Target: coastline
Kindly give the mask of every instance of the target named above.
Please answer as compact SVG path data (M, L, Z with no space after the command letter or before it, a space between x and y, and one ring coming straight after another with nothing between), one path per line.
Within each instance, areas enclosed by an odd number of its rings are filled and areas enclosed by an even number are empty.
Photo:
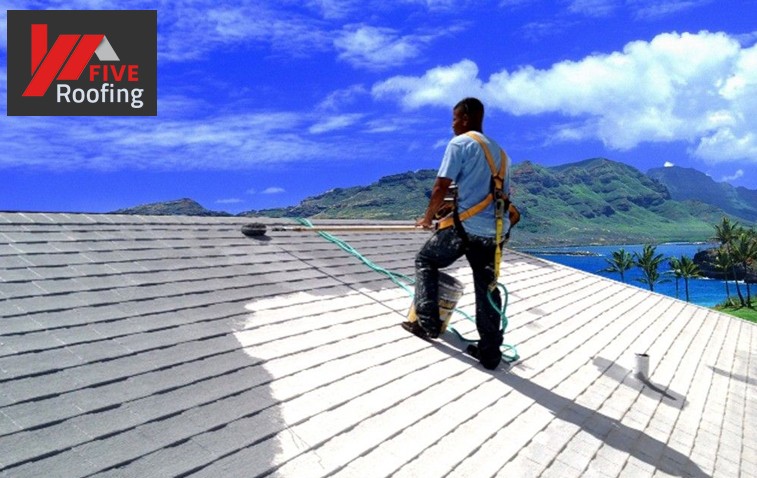
M556 255L579 256L601 256L601 254L594 252L584 250L582 251L559 251L561 250L552 251L548 249L514 249L524 253L538 256L541 255Z
M516 250L560 264L617 281L621 281L619 273L607 272L608 264L607 260L613 252L622 248L631 253L642 251L643 244L634 244L604 245L567 245L518 248ZM662 281L655 285L655 291L674 298L685 300L685 285L683 279L679 279L677 288L675 278L668 263L668 258L684 256L693 257L700 250L710 249L714 244L706 241L690 242L675 241L657 244L657 253L663 255L664 259L660 266ZM705 307L713 307L724 302L727 296L724 280L703 277L689 280L690 302ZM641 281L642 275L639 269L634 266L625 273L625 283L642 288L649 288Z

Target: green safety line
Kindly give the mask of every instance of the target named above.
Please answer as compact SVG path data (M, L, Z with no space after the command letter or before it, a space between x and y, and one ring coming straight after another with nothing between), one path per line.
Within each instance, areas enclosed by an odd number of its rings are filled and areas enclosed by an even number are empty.
M368 267L373 270L388 277L392 282L407 292L410 297L414 297L414 291L410 286L414 284L415 280L407 275L391 271L374 263L374 262L364 256L345 241L325 231L318 231L318 234L325 239L335 244L343 250L357 258ZM490 304L499 314L501 318L502 330L503 337L508 324L508 320L506 316L506 310L508 302L508 292L504 285L498 282L496 285L502 293L503 304L500 309L495 303L492 294L492 289L488 293L488 299ZM503 354L503 360L509 363L516 361L520 358L514 345L503 344L501 347ZM465 342L472 343L478 342L478 339L467 339L458 331L453 327L447 328ZM310 228L314 228L312 222L304 218L296 218L295 220L300 224ZM454 311L462 315L471 322L475 323L475 319L465 312L455 307Z
M489 303L495 311L499 313L501 320L501 326L503 338L508 325L508 320L506 316L506 311L509 295L505 285L497 281L496 286L500 290L503 303L500 309L493 300L492 290L488 291L487 296ZM517 361L520 357L514 345L502 343L501 348L504 360L509 363ZM474 343L478 342L478 340L465 338L462 334L453 327L449 326L448 329L455 334L464 342ZM463 311L456 308L453 310L459 313L469 320L475 323L475 319Z

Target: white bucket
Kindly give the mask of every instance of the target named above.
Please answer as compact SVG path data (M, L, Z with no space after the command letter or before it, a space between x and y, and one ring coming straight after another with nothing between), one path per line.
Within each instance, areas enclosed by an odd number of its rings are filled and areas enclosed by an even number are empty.
M440 332L442 334L446 329L459 299L463 296L464 287L463 283L445 272L439 272L439 305L440 319L443 323ZM415 311L414 302L411 306L407 317L409 322L414 322L418 319Z

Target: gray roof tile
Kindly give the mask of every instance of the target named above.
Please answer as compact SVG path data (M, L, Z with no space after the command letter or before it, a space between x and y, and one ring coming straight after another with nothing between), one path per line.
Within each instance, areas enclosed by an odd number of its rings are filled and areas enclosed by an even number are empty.
M65 470L65 476L89 476L98 471L96 466L74 451L69 451L64 453L56 454L48 458L41 461L32 461L12 468L6 473L0 476L18 478L37 478L41 476L61 476L61 470Z
M755 371L752 355L753 324L511 251L506 252L502 275L509 289L507 342L517 344L521 359L510 371L485 372L459 351L465 346L451 333L430 345L397 328L411 303L405 292L313 232L270 231L265 239L245 238L239 229L248 219L98 215L1 213L0 222L0 364L0 448L0 476L149 476L153 475L250 476L258 473L279 476L467 476L477 474L523 476L706 476L755 469ZM338 234L378 264L411 275L414 253L425 238L423 233ZM467 285L458 307L474 313L470 272L463 264L451 271ZM651 358L650 379L642 382L633 374L635 352L648 352ZM456 315L451 324L466 335L476 336L474 324ZM271 226L284 224L275 219L253 219ZM360 221L328 221L342 226Z
M77 264L93 262L83 253L62 253L58 251L48 251L48 253L42 254L26 254L17 257L24 260L22 264L26 266L32 266L36 268L43 267L62 267Z

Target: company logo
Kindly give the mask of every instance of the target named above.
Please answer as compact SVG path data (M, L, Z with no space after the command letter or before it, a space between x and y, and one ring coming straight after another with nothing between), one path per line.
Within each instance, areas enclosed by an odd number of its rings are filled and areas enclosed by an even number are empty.
M157 11L8 11L8 115L110 115L153 116L157 114Z

